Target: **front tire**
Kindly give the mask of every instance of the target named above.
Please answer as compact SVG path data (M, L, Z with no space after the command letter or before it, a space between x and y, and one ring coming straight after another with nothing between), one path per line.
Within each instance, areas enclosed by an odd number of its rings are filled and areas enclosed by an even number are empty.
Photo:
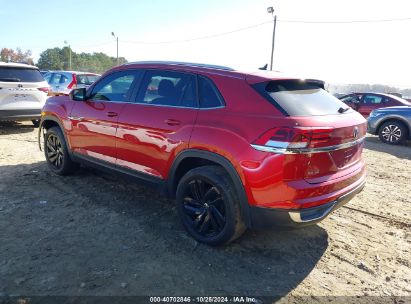
M38 128L40 123L40 120L32 120L32 123L35 128Z
M180 219L185 229L193 238L202 243L215 246L227 244L239 237L243 234L246 228L241 217L240 207L236 192L231 180L225 171L220 166L203 166L191 170L185 174L179 183L177 189L177 208Z
M388 144L397 145L402 143L406 140L407 134L407 130L404 124L400 122L396 121L386 121L379 129L379 139L383 142Z
M50 170L56 174L61 175L69 175L78 168L78 164L72 161L69 155L66 143L64 137L60 128L56 127L52 127L47 130L45 135L44 144L44 150L47 163Z

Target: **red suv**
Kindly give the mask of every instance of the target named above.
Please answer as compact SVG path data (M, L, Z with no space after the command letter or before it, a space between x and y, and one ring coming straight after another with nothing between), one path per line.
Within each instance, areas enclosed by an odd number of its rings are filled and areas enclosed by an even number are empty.
M88 89L75 89L67 96L51 97L43 109L41 125L45 154L49 168L57 174L64 175L72 172L81 163L102 168L144 181L176 200L178 213L185 228L196 240L212 245L228 243L241 235L246 228L281 227L297 227L318 222L362 190L365 180L365 170L362 153L366 122L362 116L325 91L322 81L283 77L272 72L245 73L221 66L168 62L142 62L123 65L110 70Z

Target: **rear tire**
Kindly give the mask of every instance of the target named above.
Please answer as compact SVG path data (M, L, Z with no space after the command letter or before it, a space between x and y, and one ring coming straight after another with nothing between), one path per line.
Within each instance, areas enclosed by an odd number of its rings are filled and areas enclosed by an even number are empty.
M381 125L381 126L378 133L379 139L383 142L388 144L397 145L402 143L406 140L407 136L407 130L406 126L402 123L398 121L388 121Z
M195 239L199 242L213 246L217 246L229 243L242 235L246 229L246 227L241 217L239 201L233 184L226 172L220 166L202 166L191 170L184 175L178 184L176 197L177 199L177 208L180 219L187 232Z
M71 160L64 137L60 128L56 127L52 127L47 130L45 135L44 144L44 151L48 167L54 173L60 175L69 175L77 169L79 165Z

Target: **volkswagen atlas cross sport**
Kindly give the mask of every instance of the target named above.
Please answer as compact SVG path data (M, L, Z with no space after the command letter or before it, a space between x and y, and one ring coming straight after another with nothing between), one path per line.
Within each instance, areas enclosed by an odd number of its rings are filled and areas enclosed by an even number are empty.
M366 121L361 115L324 90L324 82L315 80L303 80L265 71L247 73L220 66L171 62L141 62L126 64L112 69L87 89L74 89L69 96L51 97L43 108L39 144L44 136L45 157L50 170L59 175L69 174L81 163L105 169L145 181L175 200L180 219L187 232L198 241L211 245L225 244L237 238L248 228L283 227L299 227L318 222L350 199L364 187L365 169L362 157L363 142L366 131Z

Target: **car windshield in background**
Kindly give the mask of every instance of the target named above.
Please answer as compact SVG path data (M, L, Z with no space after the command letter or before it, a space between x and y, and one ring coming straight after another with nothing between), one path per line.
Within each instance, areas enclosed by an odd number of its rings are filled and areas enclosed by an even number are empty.
M39 70L35 69L26 68L6 67L0 67L0 81L3 82L40 82L44 81L44 80Z
M265 89L272 99L286 111L289 116L310 116L338 114L340 108L346 109L347 105L320 87L319 84L298 80L282 80L278 81L272 81L268 83ZM345 111L346 113L351 111Z
M97 79L100 76L96 75L76 75L76 79L78 84L89 85L93 84Z

